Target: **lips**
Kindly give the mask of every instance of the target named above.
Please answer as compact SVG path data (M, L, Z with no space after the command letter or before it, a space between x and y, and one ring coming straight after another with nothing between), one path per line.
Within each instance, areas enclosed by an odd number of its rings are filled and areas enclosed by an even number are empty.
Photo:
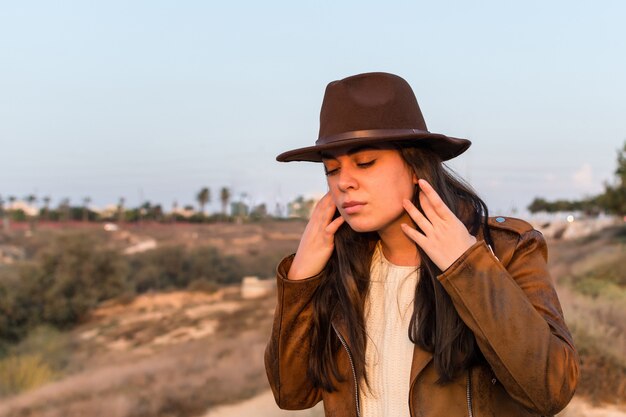
M355 201L349 201L342 204L342 207L347 214L353 214L358 212L363 208L366 203L365 202Z

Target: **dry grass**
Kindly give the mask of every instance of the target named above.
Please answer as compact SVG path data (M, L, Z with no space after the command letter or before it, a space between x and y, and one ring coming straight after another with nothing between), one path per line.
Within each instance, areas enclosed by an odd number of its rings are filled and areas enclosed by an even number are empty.
M588 398L593 404L612 403L617 400L626 398L626 305L622 302L614 300L608 300L601 302L589 296L585 296L567 288L561 288L560 296L567 322L573 337L581 359L581 378L578 389L577 394Z
M609 229L577 241L563 242L551 242L550 248L552 272L559 284L559 295L567 323L571 331L581 359L581 378L577 391L577 396L583 397L596 404L623 402L626 397L626 245L623 238L624 227Z
M0 361L0 394L5 395L12 394L35 388L45 384L53 380L55 376L54 372L48 364L44 361L40 355L11 355L5 358Z

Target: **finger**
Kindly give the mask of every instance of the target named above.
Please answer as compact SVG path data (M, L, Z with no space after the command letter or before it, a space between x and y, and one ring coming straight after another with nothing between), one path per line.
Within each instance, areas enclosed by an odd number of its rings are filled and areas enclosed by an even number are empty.
M343 217L339 216L326 226L325 231L330 234L333 235L337 232L338 228L346 221Z
M421 247L424 248L424 246L427 242L427 240L426 236L425 236L415 229L411 227L405 223L402 223L401 226L402 231L412 240L416 243Z
M440 197L435 190L427 181L423 179L419 179L418 183L426 198L430 206L437 215L443 219L446 220L450 219L454 215L450 209Z
M421 189L418 197L422 209L426 218L434 225L439 224L442 219L437 213L426 195Z
M326 193L318 203L319 207L321 211L321 216L322 220L325 224L330 222L336 210L336 207L329 193Z
M403 206L409 215L427 236L433 228L433 226L429 220L417 208L410 200L404 198L403 202Z

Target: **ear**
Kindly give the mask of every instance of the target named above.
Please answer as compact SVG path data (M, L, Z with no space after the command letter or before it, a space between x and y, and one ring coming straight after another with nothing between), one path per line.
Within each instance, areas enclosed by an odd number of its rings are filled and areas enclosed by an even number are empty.
M418 178L416 174L414 172L412 175L412 180L413 184L418 184Z

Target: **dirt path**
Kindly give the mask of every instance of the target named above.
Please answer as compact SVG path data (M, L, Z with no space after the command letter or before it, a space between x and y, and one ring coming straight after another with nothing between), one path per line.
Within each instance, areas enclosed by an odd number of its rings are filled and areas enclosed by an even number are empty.
M258 417L323 417L323 407L321 403L312 409L299 411L291 411L278 409L271 391L266 391L260 395L233 405L221 406L208 412L204 417L235 417L252 415Z
M593 407L588 403L582 399L574 398L572 401L564 411L558 414L558 417L626 417L626 407L608 406L600 408Z
M271 390L250 399L233 405L219 407L208 412L204 417L237 417L247 415L252 415L260 417L323 417L323 408L321 404L310 410L296 411L291 411L281 410L276 406ZM609 406L602 408L597 408L593 407L582 399L575 398L565 410L557 415L560 417L626 417L626 408L619 408L615 406Z

